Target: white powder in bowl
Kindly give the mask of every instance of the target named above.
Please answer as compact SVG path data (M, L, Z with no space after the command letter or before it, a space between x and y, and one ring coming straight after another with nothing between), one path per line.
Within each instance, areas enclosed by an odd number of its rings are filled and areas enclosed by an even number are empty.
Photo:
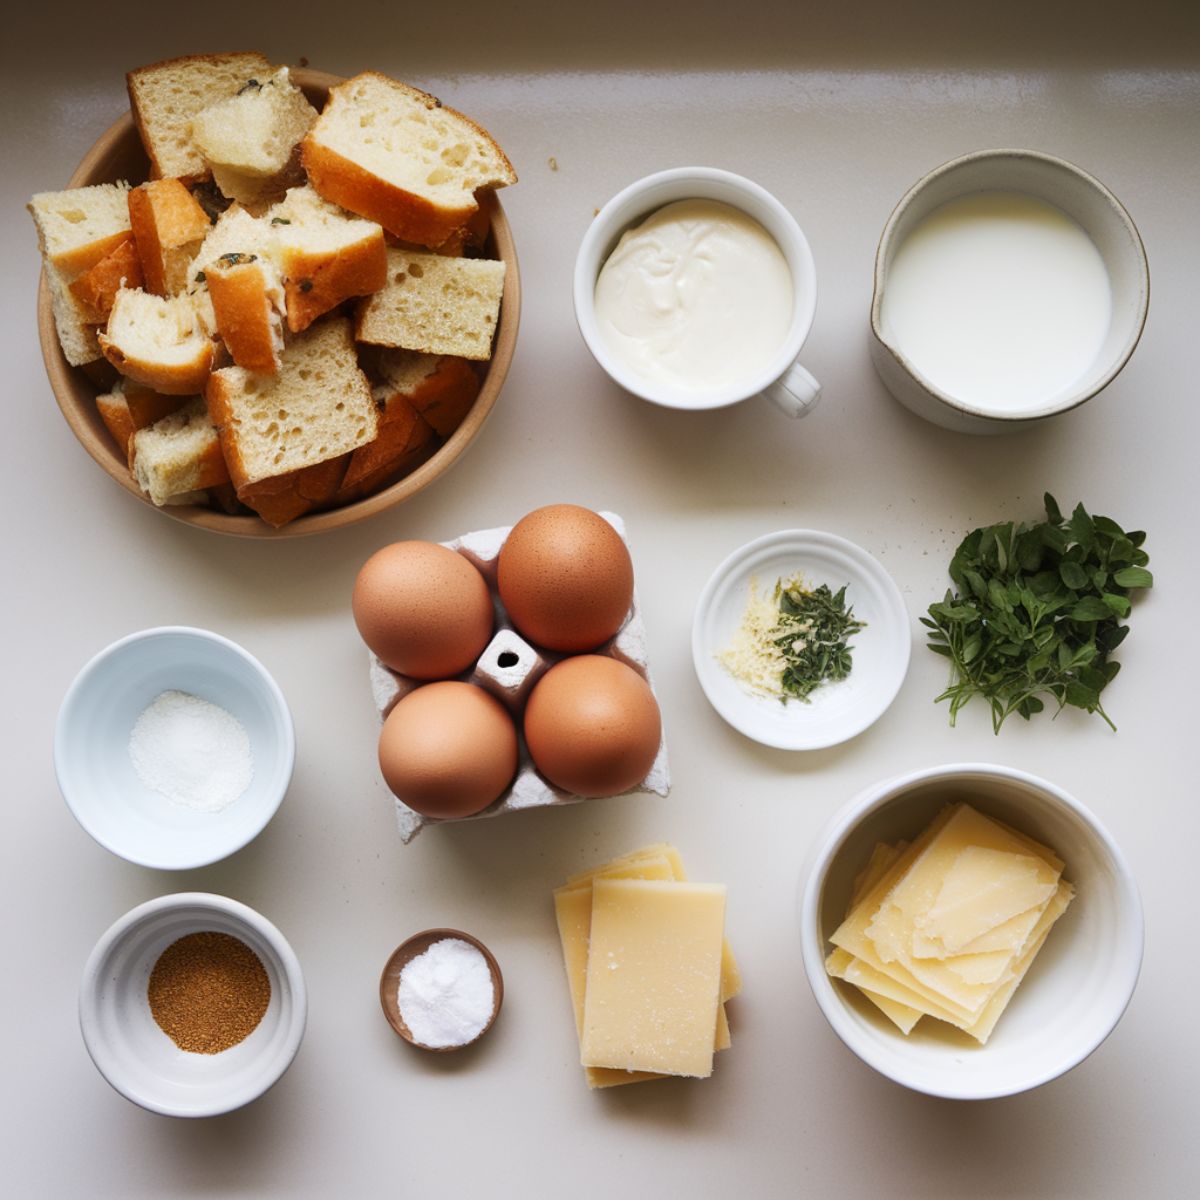
M226 808L244 793L253 779L253 760L249 738L238 719L221 707L189 693L172 690L161 693L141 712L130 733L129 754L138 778L150 790L178 805L197 811L216 813Z
M434 1049L465 1045L478 1037L491 1019L495 998L494 986L487 960L476 947L458 938L445 938L431 945L426 951L410 960L401 971L398 993L400 1015L415 1041Z

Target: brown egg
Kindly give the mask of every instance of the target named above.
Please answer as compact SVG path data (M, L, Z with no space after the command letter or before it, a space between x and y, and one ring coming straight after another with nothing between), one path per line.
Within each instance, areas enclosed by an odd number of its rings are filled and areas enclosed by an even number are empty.
M352 602L354 620L365 643L388 667L420 680L443 679L462 673L476 661L493 633L494 613L490 592L482 575L468 560L446 547L422 541L405 541L386 546L371 557L360 570L355 583Z
M514 721L500 702L477 686L462 682L449 681L424 685L400 700L386 719L379 741L379 765L385 781L393 793L412 809L428 817L449 818L469 816L487 807L503 793L516 774L519 746Z
M524 720L525 737L536 768L554 784L576 794L591 797L610 796L631 789L646 776L654 762L661 742L661 717L653 692L641 676L622 662L605 656L586 655L566 659L553 666L536 685L527 704Z
M611 525L596 513L578 506L562 504L537 509L518 522L509 534L498 558L498 583L501 600L518 632L544 648L571 653L595 649L616 634L630 609L633 593L633 568L627 546Z

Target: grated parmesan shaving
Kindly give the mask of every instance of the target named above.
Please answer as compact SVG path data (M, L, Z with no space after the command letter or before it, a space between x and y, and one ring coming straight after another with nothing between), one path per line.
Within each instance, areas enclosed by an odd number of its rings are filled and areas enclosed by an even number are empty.
M753 694L776 699L784 698L781 681L787 664L782 649L774 643L783 633L780 623L779 596L782 591L794 588L805 591L801 575L797 572L765 591L761 591L758 576L752 576L749 582L749 596L740 624L727 647L715 655L717 660L740 685Z

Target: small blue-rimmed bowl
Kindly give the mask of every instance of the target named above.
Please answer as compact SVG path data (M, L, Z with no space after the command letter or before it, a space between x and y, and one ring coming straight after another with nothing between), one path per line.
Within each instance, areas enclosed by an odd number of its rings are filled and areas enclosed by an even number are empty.
M133 863L159 869L190 869L221 860L249 843L275 815L290 782L296 751L292 718L282 692L265 668L241 646L212 632L190 627L160 627L129 635L101 651L82 670L69 688L60 710L55 733L54 762L60 790L78 823L102 846ZM164 690L191 693L228 711L241 723L250 741L254 776L242 795L219 812L198 811L172 802L143 785L130 757L130 735L139 715Z

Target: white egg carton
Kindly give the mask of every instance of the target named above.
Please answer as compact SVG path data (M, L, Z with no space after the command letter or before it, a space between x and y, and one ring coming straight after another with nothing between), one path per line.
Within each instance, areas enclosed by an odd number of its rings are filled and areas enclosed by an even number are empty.
M537 649L517 634L498 598L497 567L499 553L510 531L510 526L472 532L443 543L476 566L489 584L496 610L496 632L472 669L456 678L482 686L505 704L520 729L524 704L534 685L551 665L567 656ZM407 845L424 827L448 820L475 820L520 810L578 803L587 798L565 791L548 782L535 768L521 736L518 772L510 788L487 809L465 818L432 818L423 816L396 798L395 805L398 828L402 841ZM648 662L645 633L635 589L630 610L615 638L591 653L611 656L636 670L654 690ZM373 653L368 652L370 685L381 724L398 701L424 683L388 669ZM646 778L623 794L652 793L666 798L671 787L665 733L655 760ZM629 545L624 522L617 514L602 511L601 515Z

